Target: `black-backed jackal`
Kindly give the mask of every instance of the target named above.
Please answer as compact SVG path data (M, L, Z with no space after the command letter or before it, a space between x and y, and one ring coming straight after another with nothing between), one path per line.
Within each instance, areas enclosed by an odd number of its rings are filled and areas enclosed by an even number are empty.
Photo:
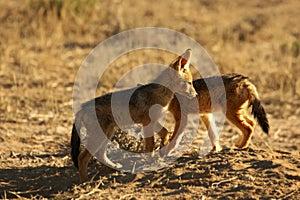
M175 126L173 134L169 133L163 126L159 134L162 139L162 146L171 143L166 147L165 154L166 155L177 145L178 141L186 126L187 120L187 114L192 113L196 114L200 112L200 116L206 127L213 147L212 151L218 151L220 147L216 135L216 130L211 127L211 123L216 123L212 117L212 100L213 102L215 111L220 110L226 114L226 118L238 128L243 133L236 143L235 146L239 148L244 148L248 146L252 136L255 124L254 120L248 115L247 111L250 106L252 106L252 114L257 120L263 131L268 134L269 130L269 123L264 109L260 101L256 88L248 79L248 78L238 74L230 74L228 75L216 76L205 78L201 78L193 81L193 85L198 94L197 99L198 105L193 105L191 100L176 94L174 99L171 102L168 109L175 119ZM217 80L221 78L223 84ZM223 83L226 95L224 94ZM211 85L208 89L207 85ZM225 106L227 110L223 110Z
M110 93L99 97L83 104L80 110L76 114L71 137L71 154L74 164L78 169L81 181L87 180L87 169L88 163L91 157L95 153L99 155L98 159L110 167L119 168L120 164L113 163L106 155L107 142L112 138L115 129L119 125L125 126L129 123L143 124L144 136L145 152L151 152L154 148L154 142L153 137L148 137L154 134L154 128L158 120L164 112L166 112L169 104L173 98L175 92L180 94L189 98L195 97L197 94L192 85L192 76L189 68L191 56L191 51L189 48L185 53L177 57L174 62L159 75L153 83L126 90ZM85 142L89 146L80 150L80 139L78 133L84 125L86 132ZM128 116L123 116L122 113L129 110L131 120L128 120ZM131 95L129 102L124 102L123 97ZM97 126L100 126L104 134L97 132ZM151 110L151 106L159 104L156 110ZM113 114L112 107L119 112ZM113 96L121 98L115 98L112 103ZM90 113L96 113L95 117Z

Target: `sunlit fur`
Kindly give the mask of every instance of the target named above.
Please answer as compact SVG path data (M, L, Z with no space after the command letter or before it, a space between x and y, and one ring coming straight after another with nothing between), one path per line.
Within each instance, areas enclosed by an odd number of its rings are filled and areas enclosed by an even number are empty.
M169 133L167 129L163 128L162 129L159 134L162 139L162 146L166 145L170 142L165 152L166 156L171 150L173 150L177 143L186 126L187 120L187 115L190 113L199 113L202 120L207 128L210 139L213 146L213 151L219 150L219 144L216 135L218 134L212 129L211 124L215 123L212 117L212 102L214 102L214 111L221 110L226 114L226 118L238 128L243 133L236 143L235 146L239 148L244 148L248 146L252 136L255 124L253 118L248 115L248 108L252 106L252 113L265 133L269 133L269 123L265 111L260 102L256 88L248 79L248 78L238 74L231 74L229 75L224 75L220 77L215 76L213 77L203 78L193 81L193 85L198 94L197 99L198 105L193 105L192 101L180 95L174 95L178 98L174 98L171 102L168 109L172 114L175 120L175 128L173 133ZM183 103L185 106L180 107ZM209 89L206 85L210 85Z
M197 96L192 84L192 76L189 67L189 62L191 55L191 50L187 50L182 56L178 56L175 61L158 76L154 83L143 85L130 89L107 94L92 100L82 105L81 110L76 114L72 132L71 143L72 150L71 153L74 164L78 169L81 181L87 180L87 167L91 156L97 154L97 158L105 164L111 167L118 168L122 166L112 162L106 155L106 149L108 141L112 138L115 128L117 127L116 118L118 119L118 125L127 125L131 122L143 125L145 152L151 152L154 148L154 127L164 111L166 113L167 107L173 98L175 92L190 98ZM78 134L83 126L86 128L86 136L83 143L89 148L84 148L80 152L80 139ZM112 113L112 96L121 97L114 100L113 106L117 106L118 113ZM121 116L124 109L128 109L132 120L128 120L128 117ZM131 94L129 104L124 103L122 98ZM105 135L99 133L97 127L100 125ZM160 105L153 112L152 105ZM95 117L90 113L96 113Z

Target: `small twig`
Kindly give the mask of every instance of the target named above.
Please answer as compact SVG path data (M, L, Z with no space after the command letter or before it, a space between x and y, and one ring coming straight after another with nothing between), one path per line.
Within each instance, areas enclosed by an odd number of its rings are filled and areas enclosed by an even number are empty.
M135 172L136 162L134 162L131 172L133 175Z
M5 189L4 192L4 199L7 199L7 194Z
M99 182L95 187L94 186L90 192L83 194L82 193L78 199L85 199L90 196L94 194L96 194L100 192L101 192L101 188L100 190L99 187L102 183L102 181L99 181Z
M17 194L19 192L15 192L9 191L7 192L10 193L16 196L17 198L22 199L23 197Z
M133 194L127 194L122 196L121 195L120 200L127 198L125 197L132 197Z
M296 192L300 190L298 189L294 191L293 191L286 195L280 198L281 199L286 199L291 196Z
M238 178L239 177L234 177L229 179L228 179L213 183L212 184L212 188L214 188L216 186L221 185L219 184L229 182Z
M23 194L34 193L44 190L45 187L41 187L41 188L34 190L30 190L21 192L21 191L14 192L8 191L10 193L15 195L19 197L17 194Z
M166 175L163 175L156 180L155 181L155 182L152 182L150 183L150 187L154 187L155 185L155 183L156 182L159 182L165 178L166 178ZM150 180L149 179L149 181L150 181Z
M278 138L278 134L281 132L281 128L279 128L274 134L274 138L277 139Z

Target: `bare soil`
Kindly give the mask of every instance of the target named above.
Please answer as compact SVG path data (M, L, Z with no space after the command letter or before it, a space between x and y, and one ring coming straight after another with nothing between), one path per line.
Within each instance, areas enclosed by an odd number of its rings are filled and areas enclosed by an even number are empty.
M193 0L189 1L84 1L57 1L14 0L0 2L0 180L0 199L19 198L39 199L43 198L64 199L80 198L87 199L300 199L300 79L300 58L299 54L300 42L299 16L300 2L296 0L258 0L246 1L242 0L226 1ZM73 120L72 103L72 92L76 74L83 60L98 43L124 30L147 26L166 27L184 33L198 41L207 51L223 73L240 73L248 77L256 85L270 122L270 135L265 135L258 126L248 149L235 149L233 145L241 132L227 122L221 133L220 143L223 148L221 152L209 154L203 157L199 156L201 142L207 132L201 125L197 138L187 153L169 166L153 172L133 174L121 172L109 168L93 160L89 166L91 180L83 184L79 183L78 175L71 161L69 141ZM135 66L152 61L169 62L173 55L164 56L157 52L146 51L132 56L124 56L110 66L110 70L101 79L96 95L101 95L111 91L116 81L128 70Z

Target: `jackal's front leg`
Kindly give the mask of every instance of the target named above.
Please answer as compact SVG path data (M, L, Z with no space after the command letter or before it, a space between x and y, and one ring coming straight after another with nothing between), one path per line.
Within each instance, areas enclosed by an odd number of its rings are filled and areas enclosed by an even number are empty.
M154 130L153 128L154 126L151 122L150 124L144 127L144 152L152 152L154 149L154 143L155 145L154 136Z
M187 124L187 116L182 116L179 118L178 116L175 120L175 126L173 134L172 134L168 144L165 149L164 155L166 156L179 145L180 141L180 138L182 138L182 134L184 134L184 130Z
M205 125L207 129L209 138L210 138L211 143L213 147L211 151L216 152L221 150L221 148L219 144L219 135L216 124L214 119L213 114L204 114L200 116Z
M162 147L167 145L169 142L170 137L172 136L172 132L169 132L164 126L159 123L156 124L158 124L158 128L159 130L158 135L161 139L160 147L162 148Z

